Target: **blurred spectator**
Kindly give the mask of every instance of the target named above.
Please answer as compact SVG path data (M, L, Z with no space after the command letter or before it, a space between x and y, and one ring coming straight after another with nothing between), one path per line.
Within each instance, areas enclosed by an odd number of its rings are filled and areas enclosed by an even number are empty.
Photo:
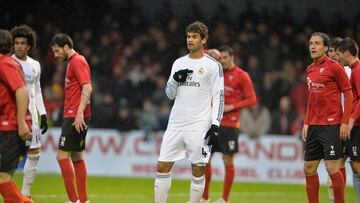
M167 127L170 114L170 107L167 102L163 102L158 106L157 110L158 124L158 128L156 129L159 133L163 133L166 129Z
M155 107L150 99L148 99L144 101L143 106L143 110L140 115L139 124L140 129L142 129L144 133L144 141L149 141L150 139L150 137L157 128L158 130L159 124L159 122L155 112L157 112L156 107Z
M304 115L306 110L307 101L308 95L308 89L306 81L306 72L303 72L300 76L299 80L301 80L292 88L290 98L291 96L291 101L295 108L298 115Z
M119 108L117 112L116 127L120 132L124 132L132 130L137 128L136 123L136 121L133 115L134 115L128 107L124 106L124 107Z
M273 112L272 124L271 133L272 134L291 135L292 133L292 125L296 118L296 114L293 108L292 108L290 99L288 96L284 96L280 98L279 106L279 110Z
M118 108L114 100L114 98L112 94L108 92L106 92L105 94L104 92L102 99L101 104L98 108L93 108L92 125L96 128L115 128L117 124L118 123L114 122L116 119L116 111L113 110Z
M257 102L258 101L255 105L249 108L246 108L241 111L240 121L241 125L240 127L241 131L252 139L257 139L261 136L269 133L269 132L271 125L271 119L269 110L264 106L260 104L260 100L258 96Z

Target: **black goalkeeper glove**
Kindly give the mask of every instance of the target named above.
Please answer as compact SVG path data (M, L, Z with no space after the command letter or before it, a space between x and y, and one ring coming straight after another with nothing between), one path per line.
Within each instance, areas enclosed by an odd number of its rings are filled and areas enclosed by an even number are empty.
M41 116L41 123L40 128L42 129L41 133L44 134L48 129L48 125L47 118L46 114L42 115Z
M217 141L218 137L219 127L216 125L212 124L209 130L208 130L204 139L205 140L205 144L207 144L209 146L213 145Z
M193 70L185 69L181 69L183 70L180 70L174 73L173 77L175 81L180 82L185 82L188 74L191 73L193 73Z

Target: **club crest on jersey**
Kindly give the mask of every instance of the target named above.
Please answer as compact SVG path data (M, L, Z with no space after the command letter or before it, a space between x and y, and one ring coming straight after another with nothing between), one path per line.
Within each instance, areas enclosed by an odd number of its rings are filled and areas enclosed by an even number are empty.
M233 74L232 76L231 74L229 77L229 80L233 80L234 78Z
M321 75L324 70L324 68L322 66L320 69L320 73Z
M203 67L200 67L198 70L198 74L201 75L203 75L205 71Z

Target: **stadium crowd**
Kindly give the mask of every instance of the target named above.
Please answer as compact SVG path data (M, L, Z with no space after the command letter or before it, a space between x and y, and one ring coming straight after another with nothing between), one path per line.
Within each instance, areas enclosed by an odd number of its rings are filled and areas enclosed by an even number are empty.
M164 91L173 60L187 53L186 45L184 41L184 32L186 24L194 20L203 20L209 27L210 37L207 48L216 48L222 45L230 45L235 51L236 63L251 75L260 104L248 109L244 119L255 120L260 117L270 123L266 130L262 129L261 133L292 135L300 133L306 108L307 90L305 76L305 67L312 62L308 56L308 40L312 32L320 30L332 36L351 37L360 43L360 16L349 22L336 13L332 21L326 21L317 15L318 11L309 9L302 20L297 19L292 15L290 6L286 5L280 10L255 9L250 2L247 8L235 18L229 15L229 8L220 2L211 17L204 17L201 8L194 2L184 18L174 15L172 4L164 1L157 15L152 19L146 18L141 8L130 0L115 4L104 1L91 1L87 2L71 1L76 9L76 13L66 6L70 1L62 1L45 4L36 1L32 6L17 4L9 1L3 8L14 8L7 10L0 8L0 19L2 19L2 27L9 29L18 24L26 24L34 28L38 36L38 45L31 53L32 57L40 61L42 68L41 82L45 104L52 125L60 125L62 116L63 84L66 65L55 60L49 45L52 36L59 32L66 32L72 36L76 50L87 58L90 64L93 84L92 105L93 113L92 128L116 128L121 131L127 131L135 129L143 129L148 136L154 131L165 130L172 102L167 99ZM269 112L271 116L260 116ZM19 14L20 9L23 13Z

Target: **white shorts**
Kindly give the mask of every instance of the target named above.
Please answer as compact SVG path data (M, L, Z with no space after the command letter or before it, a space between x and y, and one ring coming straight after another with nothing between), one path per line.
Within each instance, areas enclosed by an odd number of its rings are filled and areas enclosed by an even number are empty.
M183 159L187 157L192 164L204 164L208 163L210 156L210 151L209 146L204 144L204 138L206 134L206 131L190 131L170 130L166 130L164 134L161 146L160 152L159 161L166 162L174 162Z
M32 128L32 137L31 141L29 140L28 140L25 142L26 146L29 146L29 149L33 149L40 148L41 146L41 130L38 125L33 125Z

